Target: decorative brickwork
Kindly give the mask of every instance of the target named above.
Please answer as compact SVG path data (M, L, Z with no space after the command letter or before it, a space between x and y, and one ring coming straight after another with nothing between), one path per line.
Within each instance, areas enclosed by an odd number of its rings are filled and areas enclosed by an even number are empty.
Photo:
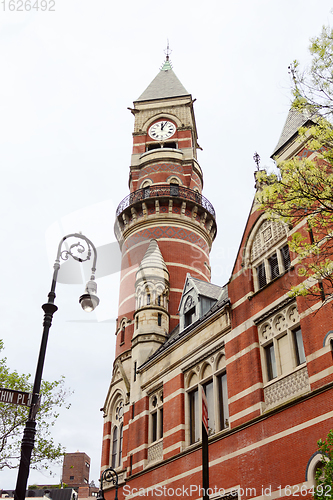
M183 174L183 168L181 165L164 163L160 163L156 165L150 165L146 167L145 167L141 170L140 177L143 177L151 173L158 173L162 172L173 173L178 173Z
M192 231L188 231L182 228L170 226L162 226L158 227L155 227L139 231L129 238L128 239L125 244L127 249L129 249L140 241L149 241L152 239L159 239L163 238L178 239L192 243L207 251L207 243L197 234Z

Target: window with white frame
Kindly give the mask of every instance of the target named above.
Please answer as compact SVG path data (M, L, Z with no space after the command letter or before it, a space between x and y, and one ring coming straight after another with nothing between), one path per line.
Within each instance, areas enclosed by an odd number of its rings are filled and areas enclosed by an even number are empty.
M122 399L118 398L115 403L113 407L112 416L112 421L113 423L111 431L111 467L116 468L121 466L122 456L123 430L123 423L124 403Z
M304 394L310 391L310 386L303 340L303 336L300 324L300 319L295 302L290 299L286 299L278 306L258 318L254 323L258 325L258 330L261 356L264 387L264 397L266 410L274 407Z
M290 373L298 367L306 362L306 358L304 348L301 328L299 325L299 317L295 303L282 309L262 322L259 326L259 337L263 355L264 381L268 382L280 376Z
M265 219L263 222L258 223L258 227L253 230L254 232L252 237L250 237L248 245L249 247L247 259L253 270L254 287L256 292L278 277L290 268L291 263L289 249L287 241L287 230L286 225L274 220Z
M188 444L192 444L201 440L201 423L202 393L204 390L208 405L208 431L210 436L229 427L228 393L227 388L227 376L225 366L225 359L223 354L217 355L217 363L215 356L197 365L195 369L191 369L186 375L187 381L187 419L189 432L188 435Z
M163 438L163 389L160 389L150 396L149 403L149 443L153 443Z
M286 244L276 250L271 254L267 256L259 263L255 267L255 280L257 290L262 288L271 281L278 277L290 268L290 256L288 244Z

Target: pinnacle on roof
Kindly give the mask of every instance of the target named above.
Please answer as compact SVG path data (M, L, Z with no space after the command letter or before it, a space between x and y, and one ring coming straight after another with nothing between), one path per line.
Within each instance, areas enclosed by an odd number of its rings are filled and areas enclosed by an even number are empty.
M139 266L139 270L155 268L163 269L164 271L168 272L166 265L156 240L152 239L149 244L148 248Z
M306 108L301 111L292 107L291 107L288 114L286 121L279 140L271 156L273 158L277 154L281 147L285 145L291 138L297 134L299 129L307 123L310 122L314 122L315 120L316 113L312 112Z
M135 102L168 98L184 96L191 96L181 83L177 77L172 69L171 63L168 54L164 63L160 71L154 79Z

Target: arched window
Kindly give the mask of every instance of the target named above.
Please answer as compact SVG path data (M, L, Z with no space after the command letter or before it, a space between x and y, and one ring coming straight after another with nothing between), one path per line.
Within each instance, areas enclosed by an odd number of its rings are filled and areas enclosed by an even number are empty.
M118 459L117 461L118 453L118 428L119 427L115 426L113 431L112 448L112 452L111 467L114 468L118 466Z
M204 391L207 400L208 410L209 427L208 431L210 435L228 428L229 426L229 415L226 364L224 354L220 353L212 364L211 360L205 360L200 367L198 364L196 371L192 369L186 375L187 381L186 385L187 401L186 409L189 432L187 438L188 444L193 444L201 439L201 416L202 396Z
M123 436L123 424L121 424L120 429L120 434L119 451L119 459L118 463L119 467L121 464L122 456L122 452Z
M111 432L111 448L110 463L112 468L118 468L121 464L122 456L123 434L123 422L124 406L124 402L122 398L119 394L115 399L112 405L112 410L111 417L113 425Z
M120 336L120 344L123 344L125 340L125 325L123 324L121 329Z

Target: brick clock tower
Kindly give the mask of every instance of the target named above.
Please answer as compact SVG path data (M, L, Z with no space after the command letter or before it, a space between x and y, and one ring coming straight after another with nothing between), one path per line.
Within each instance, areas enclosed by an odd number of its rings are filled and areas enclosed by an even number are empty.
M119 474L119 499L187 497L232 500L313 496L316 485L316 471L326 459L317 452L317 439L324 439L333 425L333 313L331 301L310 301L305 297L290 297L289 290L304 279L297 273L298 257L289 250L289 242L298 227L308 238L307 218L294 229L266 215L254 200L244 231L230 279L224 287L210 283L209 253L216 233L215 210L202 195L203 178L196 154L198 146L192 98L176 77L167 58L160 72L134 104L134 140L129 183L130 193L117 208L116 232L122 252L122 265L115 360L109 389L104 406L104 428L101 470L111 467ZM306 136L297 134L299 127L309 126L309 118L291 109L274 155L278 158L309 157L316 159L316 152L309 151ZM202 465L202 403L206 398L208 411L209 475L210 489L203 494L201 477ZM104 481L105 500L112 500L115 494L113 485Z
M141 388L137 383L137 368L166 341L171 331L179 324L179 306L184 284L188 274L205 282L210 282L209 254L216 232L215 211L210 202L202 195L203 175L197 157L198 142L192 97L177 78L167 57L161 69L155 78L129 109L134 116L133 148L129 178L130 194L119 204L116 214L115 232L122 252L122 264L116 337L116 352L111 384L104 407L105 415L102 468L119 465L118 458L121 454L123 468L130 467L125 458L129 449L140 445L137 431L126 425L123 430L123 424L131 418L135 405L142 402ZM191 313L191 304L187 306ZM113 430L114 423L118 430Z

